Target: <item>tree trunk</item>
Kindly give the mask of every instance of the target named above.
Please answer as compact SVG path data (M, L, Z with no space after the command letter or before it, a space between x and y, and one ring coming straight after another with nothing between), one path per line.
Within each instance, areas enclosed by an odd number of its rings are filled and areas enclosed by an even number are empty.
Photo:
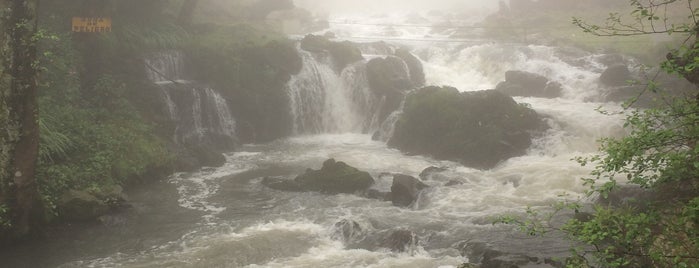
M178 19L178 23L183 26L188 26L192 23L193 15L199 0L185 0L180 10L179 16Z
M7 32L10 54L7 71L11 78L8 104L10 119L14 121L17 128L18 138L10 155L9 176L13 186L10 190L9 196L12 213L13 226L17 235L25 235L31 230L31 226L36 223L35 212L37 208L38 191L35 179L35 173L39 146L37 69L35 65L37 58L36 42L33 38L36 32L36 20L33 6L29 0L11 0Z

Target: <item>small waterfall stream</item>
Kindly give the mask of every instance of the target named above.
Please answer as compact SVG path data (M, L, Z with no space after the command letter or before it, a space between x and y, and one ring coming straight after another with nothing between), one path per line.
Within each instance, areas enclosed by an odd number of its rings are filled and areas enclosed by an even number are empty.
M198 144L211 141L228 146L234 144L236 139L236 122L225 99L220 94L210 87L185 79L184 56L181 51L163 51L154 54L145 60L147 74L149 79L159 86L166 111L175 127L173 140L180 144Z

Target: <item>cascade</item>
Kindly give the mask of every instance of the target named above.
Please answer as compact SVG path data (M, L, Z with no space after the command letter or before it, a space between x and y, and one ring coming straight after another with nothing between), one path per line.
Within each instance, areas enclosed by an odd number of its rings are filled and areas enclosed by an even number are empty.
M183 54L179 51L163 51L154 54L145 60L147 75L152 82L158 85L166 109L166 113L175 126L173 140L179 144L198 144L209 141L226 147L231 146L235 143L236 136L235 127L236 123L224 98L212 88L185 79Z
M292 77L286 87L290 102L290 110L293 120L293 134L367 132L377 129L379 123L371 121L378 109L379 103L369 88L365 62L359 62L347 67L339 74L333 69L332 59L323 55L315 55L309 52L299 49L299 53L303 60L303 67L300 73Z

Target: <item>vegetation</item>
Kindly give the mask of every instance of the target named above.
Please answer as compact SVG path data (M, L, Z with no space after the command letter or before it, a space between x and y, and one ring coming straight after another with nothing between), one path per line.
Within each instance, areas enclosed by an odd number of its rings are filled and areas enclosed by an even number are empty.
M615 204L611 202L598 202L590 212L589 217L574 217L561 226L554 226L547 223L555 213L569 209L580 214L584 205L574 202L557 205L554 213L546 214L529 210L529 218L523 219L508 217L500 218L500 222L516 224L531 234L538 234L553 229L561 230L580 243L573 249L574 257L568 260L567 267L699 267L699 146L699 93L680 98L666 97L662 85L649 81L645 94L654 94L666 104L657 108L642 110L633 110L629 108L635 99L625 104L627 115L625 125L629 132L628 136L621 138L608 138L601 141L600 155L577 158L579 164L595 166L590 178L583 178L584 184L590 186L589 195L599 195L602 201L622 193L632 184L645 189L645 199ZM574 23L586 32L599 36L633 36L653 34L669 34L682 35L685 40L683 47L671 51L662 65L664 71L681 76L698 86L699 45L697 41L699 9L694 9L690 0L645 1L632 0L631 21L626 21L618 13L612 13L604 25L590 24L580 19L574 19ZM670 23L666 10L675 9L678 5L685 8L690 23Z

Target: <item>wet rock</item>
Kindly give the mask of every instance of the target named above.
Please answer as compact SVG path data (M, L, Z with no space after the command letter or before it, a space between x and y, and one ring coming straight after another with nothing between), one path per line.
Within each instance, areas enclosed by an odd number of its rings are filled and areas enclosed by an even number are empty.
M449 186L463 185L464 183L464 182L457 180L451 180L447 182L444 186L450 187Z
M62 195L57 206L61 218L67 221L89 221L107 213L110 208L106 203L88 192L75 190L70 190Z
M361 238L365 233L363 229L359 223L353 220L344 219L334 224L335 231L337 235L341 237L344 241L349 242L356 240Z
M293 180L286 179L282 177L266 177L262 180L262 184L270 188L277 190L284 191L299 192L303 190L299 184Z
M436 174L446 171L448 169L445 167L441 167L431 166L426 168L419 174L419 178L422 180L427 180Z
M419 180L413 177L405 175L399 174L393 174L393 182L391 188L391 200L393 205L406 207L411 205L418 199L420 191L428 187L428 185L424 184Z
M397 230L393 231L386 237L381 241L381 247L389 249L394 252L404 252L409 251L415 248L419 244L419 239L415 233L409 230L406 230Z
M517 103L510 97L498 91L492 90L460 93L457 89L449 87L425 87L407 97L403 113L396 124L394 134L388 142L389 146L410 154L425 154L441 159L458 161L467 166L475 168L488 169L511 157L523 155L531 144L533 137L548 127L535 111Z
M627 81L632 79L631 73L626 65L622 64L617 64L609 67L602 73L599 79L600 83L607 86L621 86L628 85Z
M506 77L505 81L500 83L496 86L496 90L503 92L511 96L537 97L548 98L553 98L560 97L562 91L562 87L559 83L551 81L545 77L537 74L521 71L507 71L505 75Z
M219 167L225 164L226 160L222 153L207 147L208 146L198 147L192 148L192 152L194 156L198 161L201 166L210 167Z
M420 87L425 85L425 76L423 68L421 61L408 50L404 48L400 48L395 51L395 56L402 59L408 67L410 79L412 81L413 87Z
M334 59L336 71L340 71L350 64L364 59L360 49L355 44L348 41L338 42L330 41L326 36L306 35L301 42L301 48L306 51L318 53L326 52Z
M491 248L491 246L483 242L474 242L464 241L456 244L454 247L460 251L462 255L468 258L471 263L479 264L480 267L497 268L508 268L531 267L553 267L549 264L545 263L537 257L533 257L520 254L516 254L504 252Z
M391 56L384 58L374 58L367 63L367 77L371 91L380 99L384 97L385 101L379 112L378 122L383 122L388 116L399 108L406 92L414 88L410 73L404 61L398 57Z
M298 184L300 188L306 191L316 191L330 194L347 193L354 193L367 190L375 182L369 173L362 171L350 166L343 162L337 161L333 159L328 159L323 164L322 168L318 170L307 169L305 173L298 176L293 180Z
M392 193L379 190L380 189L368 189L366 195L368 198L375 199L383 201L391 201L392 199Z

